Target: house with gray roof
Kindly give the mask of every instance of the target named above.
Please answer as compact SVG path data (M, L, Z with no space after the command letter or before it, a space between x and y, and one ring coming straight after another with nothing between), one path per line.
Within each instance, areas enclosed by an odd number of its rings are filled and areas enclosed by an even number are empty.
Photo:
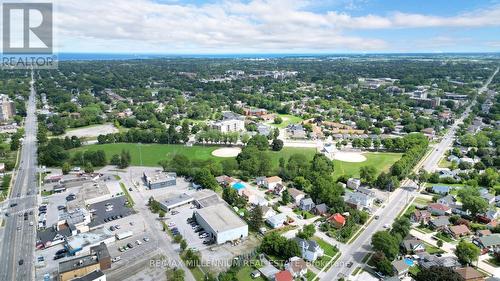
M429 226L433 229L438 230L442 230L446 228L450 224L449 220L447 216L441 216L437 218L429 221Z
M318 258L323 256L324 252L323 250L316 241L312 240L307 240L296 237L294 240L298 245L300 250L301 250L301 257L307 261L314 261Z
M477 237L473 239L473 243L482 249L493 250L493 251L500 250L500 236L499 232L494 234L486 235L479 237Z
M300 201L300 205L299 206L301 210L306 211L311 211L315 206L315 204L311 198L305 198Z

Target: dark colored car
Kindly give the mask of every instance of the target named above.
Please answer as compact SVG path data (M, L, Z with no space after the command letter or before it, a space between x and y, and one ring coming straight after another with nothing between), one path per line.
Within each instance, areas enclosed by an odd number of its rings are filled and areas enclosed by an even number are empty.
M56 260L63 258L65 255L55 255L53 259Z
M59 250L54 254L58 255L61 255L67 253L67 249L64 248Z
M14 203L10 204L10 207L14 207L18 205L17 203Z
M24 260L22 259L20 260L19 260L18 264L21 265L25 264L24 263Z

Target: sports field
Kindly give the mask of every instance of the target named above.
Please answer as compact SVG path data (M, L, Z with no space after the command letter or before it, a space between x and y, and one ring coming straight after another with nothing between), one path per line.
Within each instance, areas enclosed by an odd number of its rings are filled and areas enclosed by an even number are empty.
M378 170L377 174L384 171L388 171L395 162L401 158L402 154L398 153L372 152L362 154L366 157L366 161L362 162L345 162L337 160L334 160L334 165L335 169L334 173L334 177L337 178L342 175L349 175L355 177L359 177L359 169L364 166L373 166Z
M124 149L129 151L131 155L131 165L138 166L157 166L160 160L170 159L176 154L182 154L193 160L205 160L212 159L216 161L221 161L229 158L212 156L212 152L221 147L215 146L205 146L197 145L189 147L182 145L156 144L143 144L118 143L114 144L90 145L71 150L72 155L77 151L94 150L104 150L109 161L114 154L118 154ZM402 154L394 153L363 153L367 160L363 162L346 162L334 160L335 171L334 174L335 178L345 174L353 176L359 176L359 168L366 165L371 165L377 168L379 172L388 170L392 164L400 158ZM272 166L277 171L279 164L279 159L283 157L286 161L292 154L304 154L308 159L312 159L316 152L316 148L302 148L286 147L278 152L270 151L266 152L271 156Z

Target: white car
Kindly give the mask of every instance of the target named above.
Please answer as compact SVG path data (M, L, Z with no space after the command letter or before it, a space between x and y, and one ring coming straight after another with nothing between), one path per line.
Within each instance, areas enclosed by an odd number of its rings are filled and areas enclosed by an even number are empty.
M122 257L118 256L114 258L113 257L112 262L116 262L121 260L121 258Z
M143 244L142 243L140 240L136 240L136 244L139 245Z
M390 227L390 224L385 224L383 227L387 229L391 228Z

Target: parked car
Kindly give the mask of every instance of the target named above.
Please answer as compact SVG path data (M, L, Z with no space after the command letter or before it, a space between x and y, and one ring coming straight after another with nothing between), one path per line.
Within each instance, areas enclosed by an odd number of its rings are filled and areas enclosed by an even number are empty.
M24 260L22 259L20 259L18 263L19 265L23 265L24 264Z
M14 203L10 204L10 207L14 207L18 205L17 203Z
M143 243L139 240L137 240L134 242L138 245L141 245Z
M121 257L119 256L112 258L112 262L116 262L121 260Z
M55 252L57 253L54 254L59 255L64 254L68 252L68 250L64 248L62 249L61 249Z
M147 237L145 237L142 239L146 242L149 242L151 240Z
M65 255L55 255L53 259L56 260L63 258Z
M129 243L126 245L130 248L133 248L133 245L130 243Z

